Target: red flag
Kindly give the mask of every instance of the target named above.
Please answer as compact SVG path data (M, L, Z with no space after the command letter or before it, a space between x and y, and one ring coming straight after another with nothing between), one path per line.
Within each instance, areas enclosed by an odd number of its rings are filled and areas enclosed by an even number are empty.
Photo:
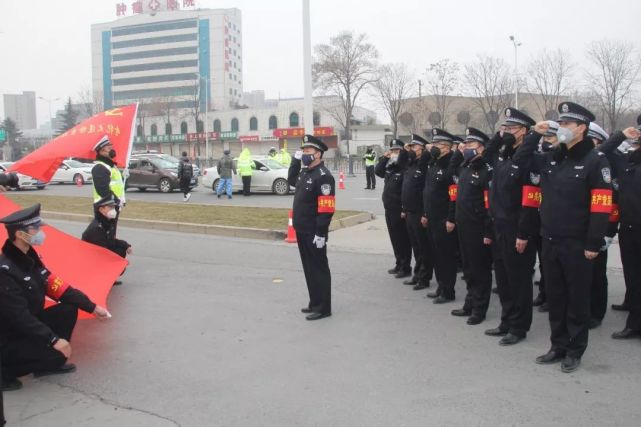
M48 183L63 160L70 157L76 157L89 159L94 158L96 154L93 150L94 145L106 134L112 143L117 154L115 161L120 167L126 168L131 151L133 132L137 110L137 103L102 112L87 119L16 162L11 166L10 171L16 171L41 180Z
M64 233L46 224L43 228L47 236L43 245L36 248L46 267L54 274L73 287L82 291L95 303L106 308L107 297L112 286L127 265L127 261L116 254L102 247L88 243ZM0 195L0 219L20 209L17 204L5 197ZM4 242L7 238L6 228L0 225L0 242ZM89 314L80 311L80 318L92 318ZM46 305L51 305L50 300Z

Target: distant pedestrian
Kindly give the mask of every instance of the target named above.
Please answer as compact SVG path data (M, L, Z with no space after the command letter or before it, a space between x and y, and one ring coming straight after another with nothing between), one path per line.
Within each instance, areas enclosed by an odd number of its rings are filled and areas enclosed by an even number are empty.
M179 163L177 172L181 191L183 192L183 201L186 202L190 200L191 194L190 192L191 188L191 181L193 177L193 166L190 159L187 155L187 152L183 151L182 156Z
M219 176L219 180L218 185L216 189L217 197L220 198L224 190L226 192L228 199L232 199L232 173L236 175L236 171L233 164L233 160L230 155L230 150L227 149L223 151L223 155L219 161L217 165L217 171Z
M375 168L377 157L376 153L370 146L363 157L365 162L366 170L366 185L365 189L370 189L374 190L376 185L375 172Z

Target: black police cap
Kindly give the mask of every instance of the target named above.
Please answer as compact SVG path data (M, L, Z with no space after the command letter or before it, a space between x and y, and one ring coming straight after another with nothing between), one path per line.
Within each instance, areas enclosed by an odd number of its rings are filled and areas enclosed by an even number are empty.
M408 145L419 145L424 146L429 143L428 141L419 135L415 134L411 134L411 139Z
M20 210L0 219L0 223L3 223L7 229L25 229L29 227L39 227L44 224L40 216L41 204L36 204L36 205Z
M402 140L398 139L392 139L390 142L390 149L401 149L403 148L405 144Z
M536 125L536 121L529 116L523 112L519 110L514 108L509 107L504 110L505 120L502 125L517 125L526 127L530 127Z
M641 130L641 116L640 114L637 118L637 125L638 125L637 129Z
M489 137L483 132L478 129L472 127L468 127L466 130L466 135L465 142L469 142L474 141L478 142L484 145L489 141Z
M444 143L453 143L456 139L457 137L442 129L438 128L433 128L432 131L432 142L437 143L435 142Z
M559 116L558 121L567 121L576 122L584 124L588 124L595 120L595 115L590 111L584 107L580 105L573 102L562 102L558 107Z
M314 148L322 152L324 152L328 150L328 146L319 139L311 135L304 135L302 142L301 148L310 147Z

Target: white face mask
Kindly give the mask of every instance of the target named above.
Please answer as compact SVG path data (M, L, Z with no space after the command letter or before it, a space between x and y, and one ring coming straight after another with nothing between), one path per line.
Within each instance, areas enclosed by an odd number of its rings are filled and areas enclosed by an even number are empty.
M117 216L117 211L114 209L112 209L107 212L106 217L110 219L115 219Z
M571 130L567 128L561 127L557 130L557 139L559 143L563 144L567 144L571 143L574 138L574 132Z

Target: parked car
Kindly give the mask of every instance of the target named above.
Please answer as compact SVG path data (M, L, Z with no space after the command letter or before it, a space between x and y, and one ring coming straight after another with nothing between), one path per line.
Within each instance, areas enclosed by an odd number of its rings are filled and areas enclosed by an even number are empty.
M27 189L38 188L36 189L41 190L46 187L46 183L26 175L19 173L17 173L19 180L19 185L18 190ZM0 165L0 171L4 172L8 171L9 167L15 162L2 162Z
M91 171L94 165L93 164L83 163L76 160L71 160L69 159L62 162L50 181L50 183L75 183L79 185L82 185L86 183L92 183L92 178Z
M288 168L275 160L264 157L251 157L256 164L256 168L253 172L251 183L251 191L268 191L278 195L287 195L291 190L287 180ZM215 193L219 181L219 177L216 166L204 170L202 182L205 187L212 189ZM240 175L232 175L232 191L241 191L243 186ZM234 159L234 164L236 164L237 159Z
M131 157L134 158L144 156L142 157L153 158L151 157L167 160L173 162L179 162L179 159L171 155L163 153L154 152L144 153L138 152L134 152ZM201 172L200 168L196 165L192 163L193 170L196 177L200 176Z
M132 156L129 162L129 176L125 182L126 188L137 188L141 191L145 191L149 188L154 188L164 193L172 192L175 189L179 188L179 183L177 175L178 162L165 158L161 158L156 156L140 155ZM193 176L190 184L190 188L195 188L198 184L197 176Z

